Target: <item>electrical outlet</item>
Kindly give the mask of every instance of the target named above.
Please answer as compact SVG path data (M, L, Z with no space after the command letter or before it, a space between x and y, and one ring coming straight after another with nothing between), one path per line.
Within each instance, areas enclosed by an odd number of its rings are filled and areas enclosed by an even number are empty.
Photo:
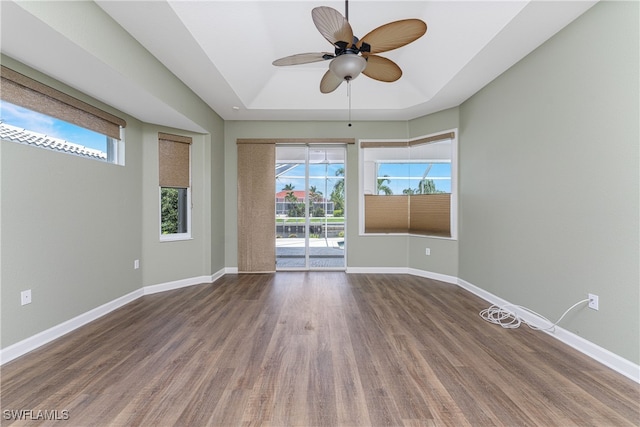
M141 262L137 259L135 260L134 261L134 269L139 269L140 263Z
M429 256L430 254L430 248L426 248L425 251L425 255Z
M598 295L592 294L588 294L588 300L589 298L588 307L594 310L599 310L599 299Z
M30 304L32 301L31 291L30 289L21 292L21 305L23 305Z

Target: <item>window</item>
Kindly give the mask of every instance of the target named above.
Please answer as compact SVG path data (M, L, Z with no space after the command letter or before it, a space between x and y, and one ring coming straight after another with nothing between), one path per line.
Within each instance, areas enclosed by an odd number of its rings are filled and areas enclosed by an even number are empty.
M361 233L405 233L449 238L455 237L456 223L455 161L456 143L454 132L442 134L405 141L361 141L362 180L361 191L363 199L361 214Z
M159 133L158 137L159 143L159 180L160 202L160 237L162 241L190 239L191 235L190 219L191 215L190 160L190 150L192 138L183 136Z
M2 140L10 141L43 148L77 156L124 165L123 132L126 123L121 119L5 67L1 67L0 134Z
M37 112L0 100L0 136L2 140L9 141L52 150L59 152L111 163L122 164L119 154L122 140L113 138Z

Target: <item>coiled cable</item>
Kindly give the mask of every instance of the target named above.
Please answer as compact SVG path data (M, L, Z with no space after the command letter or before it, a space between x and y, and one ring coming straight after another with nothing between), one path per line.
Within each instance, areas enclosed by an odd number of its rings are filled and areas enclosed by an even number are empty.
M545 317L534 311L522 306L509 304L503 306L493 305L486 309L482 310L479 314L483 319L490 323L497 324L508 329L521 327L519 326L524 323L530 328L536 330L540 330L553 332L555 328L571 310L584 303L589 301L589 299L584 299L574 304L565 311L555 323L553 323ZM515 310L509 310L510 307L530 313L538 317L551 324L549 327L540 327L528 322L515 313Z

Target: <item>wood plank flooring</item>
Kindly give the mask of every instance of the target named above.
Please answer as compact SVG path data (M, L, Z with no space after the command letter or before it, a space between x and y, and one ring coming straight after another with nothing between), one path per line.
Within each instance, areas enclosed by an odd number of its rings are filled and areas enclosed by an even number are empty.
M2 425L113 426L595 426L640 426L640 386L542 333L523 328L510 331L484 322L477 314L487 303L453 285L407 275L350 275L340 272L294 272L258 275L228 275L213 283L145 296L1 368ZM68 421L15 421L6 417L6 410L26 410L68 411Z

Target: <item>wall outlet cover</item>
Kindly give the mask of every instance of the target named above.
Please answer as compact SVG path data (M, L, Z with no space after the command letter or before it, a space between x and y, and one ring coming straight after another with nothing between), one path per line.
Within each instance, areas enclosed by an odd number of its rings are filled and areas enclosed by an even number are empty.
M24 305L32 303L31 290L26 290L21 292L21 305Z

